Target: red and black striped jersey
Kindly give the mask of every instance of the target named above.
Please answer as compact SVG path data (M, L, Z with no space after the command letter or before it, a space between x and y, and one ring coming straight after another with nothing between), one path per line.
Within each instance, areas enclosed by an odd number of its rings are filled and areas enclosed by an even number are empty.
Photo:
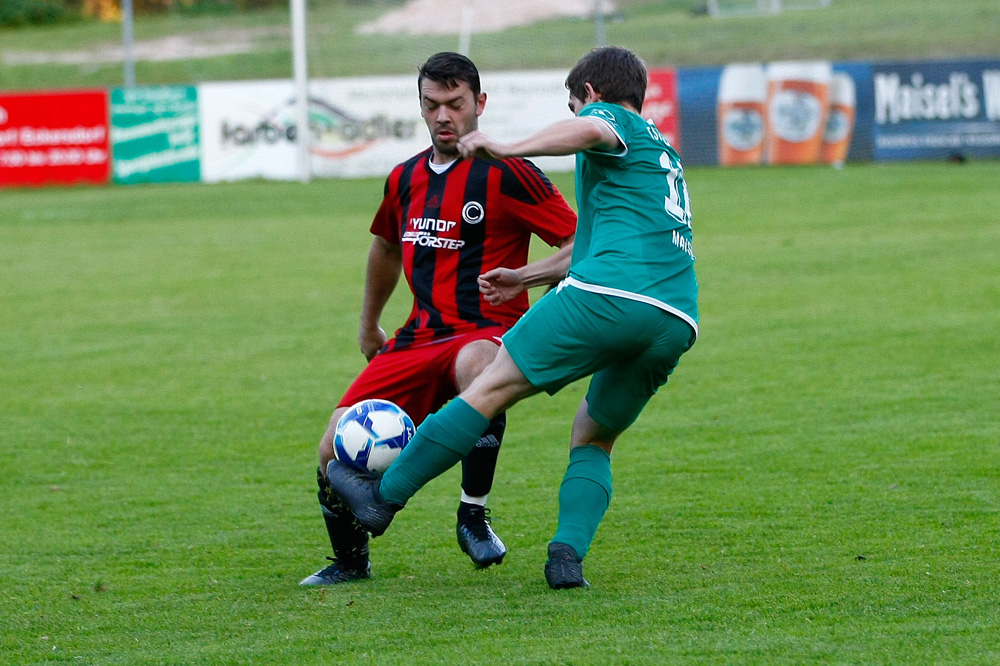
M531 234L535 234L551 246L557 246L575 233L576 217L561 194L533 163L519 158L499 160L459 159L440 175L429 168L430 147L394 168L386 181L383 201L370 228L372 233L402 247L403 271L414 297L411 315L384 349L418 345L489 326L511 327L529 306L527 293L497 307L487 304L479 292L477 277L484 272L497 267L517 268L527 263Z

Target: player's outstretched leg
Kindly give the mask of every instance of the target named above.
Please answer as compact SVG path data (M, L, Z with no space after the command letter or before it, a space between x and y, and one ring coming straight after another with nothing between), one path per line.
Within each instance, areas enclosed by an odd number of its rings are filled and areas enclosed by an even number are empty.
M559 493L559 518L557 530L549 546L545 574L549 586L555 589L589 586L583 576L582 561L586 555L598 527L608 507L612 496L612 479L609 453L599 446L585 445L571 448L570 459Z
M364 527L375 537L383 534L396 514L415 493L429 481L451 468L471 451L490 423L485 417L458 397L436 413L429 416L422 422L409 442L383 476L356 471L336 459L331 460L327 468L327 478L333 491L341 496Z
M459 546L470 558L477 567L482 568L501 563L507 551L503 542L495 533L490 525L489 509L485 507L485 500L492 487L498 455L506 423L506 414L500 414L492 420L473 450L462 461L462 479L463 499L458 508L456 531Z
M363 472L352 468L335 459L329 462L327 469L327 479L333 492L340 496L365 530L377 537L385 532L395 515L404 505L384 500L379 490L380 475L369 472Z
M337 495L333 494L327 480L317 468L318 497L328 534L334 554L329 565L302 580L299 585L308 586L320 586L337 584L370 578L371 568L369 558L368 535L351 513L348 507Z

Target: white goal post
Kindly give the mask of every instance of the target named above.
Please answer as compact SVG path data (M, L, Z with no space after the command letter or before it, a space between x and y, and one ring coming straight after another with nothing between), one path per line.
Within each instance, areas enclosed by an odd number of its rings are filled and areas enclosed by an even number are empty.
M300 182L309 183L311 179L310 148L311 131L309 127L308 92L307 39L306 29L307 23L307 0L291 0L290 5L292 34L293 78L295 89L295 115L298 174Z
M816 9L828 7L833 0L708 0L707 4L709 15L717 17L776 14L788 9Z

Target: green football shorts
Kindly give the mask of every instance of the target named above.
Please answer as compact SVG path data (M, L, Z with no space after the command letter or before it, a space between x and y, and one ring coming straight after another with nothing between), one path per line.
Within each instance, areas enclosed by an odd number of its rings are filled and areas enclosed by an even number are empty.
M693 345L696 336L692 327L682 319L655 306L625 298L595 293L569 286L547 293L503 337L504 346L518 367L532 385L552 395L571 382L593 374L587 395L590 416L605 427L622 431L634 422L651 397L668 379L682 355Z

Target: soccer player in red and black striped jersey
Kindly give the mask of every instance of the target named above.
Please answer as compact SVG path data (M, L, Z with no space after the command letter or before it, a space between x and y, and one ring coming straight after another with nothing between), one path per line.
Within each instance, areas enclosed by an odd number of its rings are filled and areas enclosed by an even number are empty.
M454 53L438 53L421 66L418 78L421 112L431 134L432 146L395 167L386 181L383 201L370 228L374 238L369 253L359 335L360 349L370 361L341 398L319 446L319 500L334 553L331 564L303 580L301 585L328 585L371 577L367 534L336 494L332 494L324 472L333 455L332 436L338 419L353 403L370 398L388 399L402 406L418 424L471 383L498 353L500 337L528 309L527 287L558 283L568 269L577 217L543 172L525 159L462 159L458 149L459 138L477 129L486 101L475 66L467 57ZM506 426L504 413L492 420L473 450L462 462L462 492L458 510L457 535L460 546L479 568L502 562L507 549L491 528L485 506L493 480L499 447ZM380 326L380 317L403 272L415 300L408 320L389 340ZM478 277L493 268L515 268L508 272L516 297L491 306L480 293ZM560 250L539 261L527 264L531 235Z

